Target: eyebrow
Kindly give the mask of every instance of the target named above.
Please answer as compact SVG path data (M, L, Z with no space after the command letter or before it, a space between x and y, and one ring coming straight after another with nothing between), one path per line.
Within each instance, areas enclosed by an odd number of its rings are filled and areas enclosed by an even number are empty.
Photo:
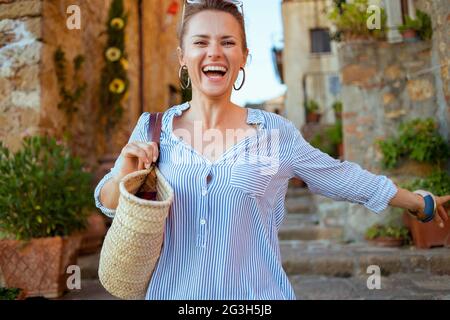
M211 37L207 35L198 34L200 35L195 35L190 38L197 38L195 37L208 39ZM233 39L236 37L229 35L225 35L220 38L222 39L229 39L233 38Z

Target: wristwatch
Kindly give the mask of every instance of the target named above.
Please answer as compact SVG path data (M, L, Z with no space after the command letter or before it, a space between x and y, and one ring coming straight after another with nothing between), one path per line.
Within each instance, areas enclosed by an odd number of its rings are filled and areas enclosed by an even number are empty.
M422 196L424 200L425 204L425 208L424 208L423 212L407 210L421 222L428 222L432 220L433 220L434 216L435 216L437 207L435 198L433 194L427 191L423 190L417 190L413 192Z

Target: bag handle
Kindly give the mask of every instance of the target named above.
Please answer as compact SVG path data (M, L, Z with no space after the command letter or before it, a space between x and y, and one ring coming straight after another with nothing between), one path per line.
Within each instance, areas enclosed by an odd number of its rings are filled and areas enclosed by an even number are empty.
M148 130L148 137L149 141L153 142L157 142L156 143L160 152L160 139L162 123L163 112L156 112L154 113L150 113L150 118ZM158 164L159 160L159 155L158 157L155 164Z
M158 112L156 113L150 113L150 118L148 130L148 140L152 142L156 142L159 151L160 149L160 140L162 121L163 112ZM146 184L143 184L135 195L140 198L148 200L156 201L157 197L157 190L146 190L147 187ZM150 169L149 178L153 182L149 184L156 187L157 182L156 171ZM160 158L159 155L156 161L152 166L157 167Z

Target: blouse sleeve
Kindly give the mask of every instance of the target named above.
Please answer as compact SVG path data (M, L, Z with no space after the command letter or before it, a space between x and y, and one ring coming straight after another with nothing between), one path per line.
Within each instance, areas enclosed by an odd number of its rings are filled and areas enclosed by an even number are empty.
M102 213L111 218L113 218L115 214L116 210L107 208L101 203L100 198L100 193L102 188L106 182L117 174L122 164L123 158L121 154L116 160L114 165L110 172L105 175L100 181L96 187L94 192L94 196L96 207L102 211ZM145 111L140 117L128 141L128 143L135 141L140 141L144 142L148 139L147 135L149 122L149 113Z
M327 154L311 146L303 137L297 128L292 124L293 135L291 155L292 155L292 166L295 176L303 180L311 191L336 200L343 200L364 205L365 207L374 212L379 213L386 209L391 199L394 197L398 190L395 184L388 177L381 175L376 175L368 171L361 168L358 164L347 161L341 161L333 158Z

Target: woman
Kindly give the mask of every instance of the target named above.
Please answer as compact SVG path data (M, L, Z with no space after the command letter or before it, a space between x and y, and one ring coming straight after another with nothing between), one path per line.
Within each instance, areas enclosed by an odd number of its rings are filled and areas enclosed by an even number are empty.
M295 295L281 263L277 233L284 216L284 202L289 179L295 176L304 180L312 191L333 198L362 204L374 212L380 212L390 205L420 212L431 209L422 196L397 187L387 177L374 175L360 168L357 164L336 160L310 146L291 122L278 115L255 109L244 109L230 102L232 88L239 89L242 83L234 85L240 71L245 76L245 66L248 53L243 17L237 1L203 0L185 4L178 53L181 73L187 71L192 89L192 101L169 108L163 115L160 152L155 144L147 142L149 114L143 113L112 171L102 179L95 191L96 204L108 216L113 217L119 196L118 185L121 178L134 171L143 169L159 157L159 168L175 190L175 198L166 223L163 249L148 289L146 299L296 299ZM450 196L436 198L438 213L434 219L438 224L447 219L447 215L442 205Z

